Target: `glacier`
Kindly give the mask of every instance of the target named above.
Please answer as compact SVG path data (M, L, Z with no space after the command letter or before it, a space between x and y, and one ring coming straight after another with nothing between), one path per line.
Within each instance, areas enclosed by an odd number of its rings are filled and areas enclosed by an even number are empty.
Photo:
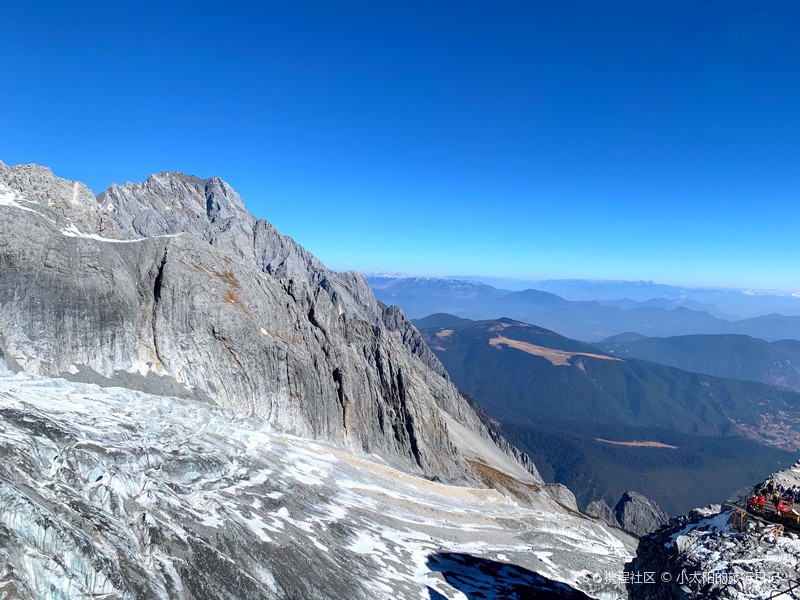
M636 551L634 539L558 503L544 489L526 505L495 490L446 485L397 470L377 456L357 456L335 445L278 432L266 421L193 399L168 397L8 371L0 361L0 598L188 598L409 598L530 597L537 594L568 598L621 598L627 595L618 575Z

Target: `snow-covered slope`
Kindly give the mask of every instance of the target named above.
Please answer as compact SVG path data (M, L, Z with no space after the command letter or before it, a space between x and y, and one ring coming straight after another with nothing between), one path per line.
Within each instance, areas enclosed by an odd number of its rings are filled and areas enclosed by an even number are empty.
M10 372L0 362L0 597L19 598L388 598L530 597L547 590L555 597L610 597L625 595L618 576L633 553L633 540L559 504L545 491L532 494L532 506L523 508L494 490L448 486L406 474L327 444L274 432L268 423L191 399L178 399Z

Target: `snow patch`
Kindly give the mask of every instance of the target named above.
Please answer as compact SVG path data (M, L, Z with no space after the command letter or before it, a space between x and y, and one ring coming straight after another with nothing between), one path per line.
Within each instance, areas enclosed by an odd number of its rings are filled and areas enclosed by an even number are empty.
M59 230L65 237L71 237L89 239L105 242L114 243L132 243L144 241L146 238L123 239L125 240L106 238L96 234L92 234L83 232L72 222L67 228Z
M30 212L37 212L30 208L22 205L19 202L27 202L20 193L6 185L7 184L0 183L0 206L6 206Z

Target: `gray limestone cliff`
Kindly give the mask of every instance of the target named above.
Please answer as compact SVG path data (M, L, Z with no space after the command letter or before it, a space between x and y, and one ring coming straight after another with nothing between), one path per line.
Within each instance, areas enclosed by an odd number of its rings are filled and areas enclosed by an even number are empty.
M154 174L141 184L114 185L95 198L85 185L57 178L49 169L33 165L9 167L0 163L0 354L12 367L39 374L209 400L231 411L267 419L282 430L327 441L365 455L375 455L407 471L450 482L477 483L474 461L490 464L537 487L542 482L530 462L523 467L507 444L495 444L492 433L447 378L444 369L400 310L377 302L361 274L333 272L291 239L248 212L240 196L220 178L202 179L177 173Z
M657 529L668 522L669 518L654 501L635 491L627 491L621 497L614 510L616 518L622 528L638 535L646 535Z

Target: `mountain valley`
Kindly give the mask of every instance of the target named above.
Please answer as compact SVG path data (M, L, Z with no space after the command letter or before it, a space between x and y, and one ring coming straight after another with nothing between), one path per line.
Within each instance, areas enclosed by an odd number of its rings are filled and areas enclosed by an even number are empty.
M577 496L581 508L598 499L613 507L624 491L634 489L655 501L670 514L679 514L726 496L779 466L791 463L800 442L800 394L758 383L707 376L633 359L620 359L586 343L565 338L547 329L507 319L474 322L449 315L434 315L415 322L460 389L499 422L506 437L530 455L546 479L567 485Z

